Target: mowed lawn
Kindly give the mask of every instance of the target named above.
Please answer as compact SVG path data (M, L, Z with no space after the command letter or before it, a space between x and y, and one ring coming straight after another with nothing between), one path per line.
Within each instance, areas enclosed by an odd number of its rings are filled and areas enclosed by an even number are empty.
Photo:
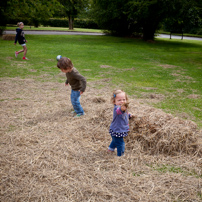
M88 82L96 80L105 80L112 89L116 88L120 88L126 91L130 96L152 105L176 116L192 120L197 123L200 128L202 127L202 41L183 40L173 39L156 39L155 42L145 42L140 39L128 38L123 38L108 36L64 36L48 35L50 36L26 35L28 51L27 56L29 61L22 61L22 54L16 59L13 52L22 48L18 45L14 46L14 41L8 41L0 39L0 57L1 61L0 68L0 73L1 77L9 77L32 78L42 81L51 81L64 82L65 78L61 79L58 75L60 72L56 65L57 64L56 57L58 55L69 57L72 61L75 67L86 77ZM97 86L98 89L103 86Z

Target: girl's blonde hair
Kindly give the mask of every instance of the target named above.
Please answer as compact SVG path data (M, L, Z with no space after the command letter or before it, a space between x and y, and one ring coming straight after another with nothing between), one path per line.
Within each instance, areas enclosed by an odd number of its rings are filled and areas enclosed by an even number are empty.
M115 99L117 95L117 94L121 93L125 93L126 101L128 104L128 98L127 94L123 91L119 89L120 90L114 90L111 98L111 103L114 104L115 104Z
M18 22L17 24L18 28L21 24L25 24L22 22Z

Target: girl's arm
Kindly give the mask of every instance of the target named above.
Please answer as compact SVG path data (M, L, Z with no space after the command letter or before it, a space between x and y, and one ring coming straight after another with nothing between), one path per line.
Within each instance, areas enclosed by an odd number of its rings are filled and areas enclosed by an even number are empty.
M126 108L122 105L123 106L115 106L115 111L117 115L120 115L124 113L125 111L122 109Z
M14 44L16 44L19 37L21 33L21 31L19 30L17 31L15 32L17 32L16 35Z
M125 103L120 107L121 111L125 112L127 109L129 105L129 103ZM133 118L135 116L132 114L128 113L129 119Z
M17 32L15 39L14 44L15 46L18 38L18 33Z

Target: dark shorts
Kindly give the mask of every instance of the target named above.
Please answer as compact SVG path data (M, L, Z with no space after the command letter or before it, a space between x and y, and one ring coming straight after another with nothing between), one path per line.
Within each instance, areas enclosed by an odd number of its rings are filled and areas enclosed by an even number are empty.
M111 129L110 128L109 132L111 136L118 137L124 137L128 136L128 132L123 132L119 133L115 132Z

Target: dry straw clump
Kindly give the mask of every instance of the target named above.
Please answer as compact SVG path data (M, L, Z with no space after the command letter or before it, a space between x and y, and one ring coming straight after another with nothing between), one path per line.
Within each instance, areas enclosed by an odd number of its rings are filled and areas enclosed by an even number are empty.
M88 88L81 98L86 115L79 118L73 118L71 113L70 90L62 84L51 82L40 83L32 79L7 79L0 80L1 101L0 132L0 166L1 184L0 201L6 202L21 201L70 201L74 202L89 201L142 201L146 202L153 201L157 202L168 201L200 201L202 193L202 163L200 137L201 133L193 122L179 119L154 108L141 104L136 100L130 99L130 106L129 111L136 116L130 123L131 131L126 140L126 155L118 158L115 153L107 154L107 148L111 140L108 131L112 116L113 107L109 100L112 90L106 87L98 90L96 86L107 82L100 81L88 83Z
M186 121L165 113L160 110L149 109L143 110L141 116L137 111L136 115L137 114L131 122L131 133L129 137L132 145L135 140L141 143L143 149L151 154L160 154L160 153L168 155L176 155L184 153L189 154L193 154L201 156L202 152L201 142L199 142L200 132L197 128L196 124L190 121Z
M15 36L17 35L8 34L6 34L2 36L3 41L4 40L13 41L15 40Z

